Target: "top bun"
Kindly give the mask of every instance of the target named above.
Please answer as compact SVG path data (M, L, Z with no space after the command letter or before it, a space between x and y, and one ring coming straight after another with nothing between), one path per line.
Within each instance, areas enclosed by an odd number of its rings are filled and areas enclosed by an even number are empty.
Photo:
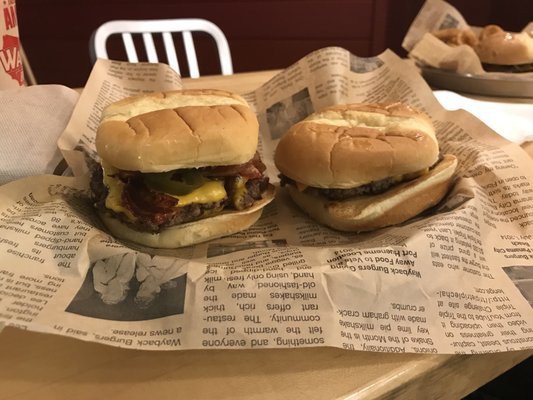
M147 172L162 172L182 168L194 168L207 166L241 164L250 160L256 152L258 140L258 122L255 114L243 98L229 92L218 90L181 90L179 91L161 92L127 98L109 105L103 110L102 117L96 135L96 148L100 157L114 167L124 170Z
M510 33L505 31L498 26L494 25L488 25L480 32L478 44L475 49L482 63L502 65L519 65L533 63L533 38L529 36L526 32L518 33Z
M311 115L288 130L280 140L275 153L274 161L280 172L291 179L309 186L321 188L353 188L372 181L419 171L431 166L438 160L439 149L433 126L427 115L401 103L391 104L356 104L331 106Z

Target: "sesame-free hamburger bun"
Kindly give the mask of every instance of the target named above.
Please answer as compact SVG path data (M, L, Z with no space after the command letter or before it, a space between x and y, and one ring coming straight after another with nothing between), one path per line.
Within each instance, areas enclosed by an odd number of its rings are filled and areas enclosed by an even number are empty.
M457 163L456 157L449 155L439 158L439 147L433 126L427 115L401 103L388 104L358 104L336 105L317 112L290 128L281 138L276 149L274 161L282 176L281 181L296 204L317 221L334 229L345 231L366 231L404 222L439 202L448 191Z
M251 159L257 150L258 136L258 122L256 116L242 97L225 91L204 89L175 91L130 97L109 105L103 111L96 138L96 146L99 156L113 166L124 170L145 172L162 172L183 168L195 168L207 166L241 164Z

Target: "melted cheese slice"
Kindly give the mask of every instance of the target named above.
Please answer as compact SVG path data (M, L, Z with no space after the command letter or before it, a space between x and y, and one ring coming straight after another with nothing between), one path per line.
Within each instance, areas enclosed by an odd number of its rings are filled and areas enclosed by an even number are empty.
M105 203L106 208L110 209L118 213L122 213L126 215L130 220L136 220L135 216L126 208L122 204L121 198L124 187L124 183L118 179L112 176L118 172L118 170L111 166L105 164L102 160L103 177L103 181L104 185L108 188L108 194L106 198Z
M176 198L178 202L175 207L181 207L195 203L210 203L219 201L224 199L227 195L223 181L209 181L200 187L184 195L176 195L166 194L172 197ZM132 214L130 210L123 206L122 201L122 193L124 189L124 183L113 176L119 171L117 169L103 162L102 164L103 172L103 181L108 190L108 195L105 202L106 207L116 212L125 214L132 222L137 218Z
M233 193L232 202L235 209L240 210L240 201L241 197L245 195L246 191L247 191L246 186L247 179L241 176L239 176L239 177L234 183L233 190L234 188Z
M308 185L295 181L295 184L298 190L298 191L303 192L308 186Z

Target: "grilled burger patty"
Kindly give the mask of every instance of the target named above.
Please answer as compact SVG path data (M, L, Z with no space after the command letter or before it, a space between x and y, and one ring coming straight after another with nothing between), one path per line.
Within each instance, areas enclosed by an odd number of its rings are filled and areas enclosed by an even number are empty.
M314 193L322 196L330 200L342 200L359 195L369 195L382 193L399 182L394 178L387 178L382 180L372 182L354 188L344 189L317 188L313 187L306 187L305 191ZM282 187L289 184L295 184L295 182L289 178L283 175L280 175L280 183Z
M104 171L100 165L95 165L92 173L91 186L96 206L100 209L111 214L137 231L158 232L163 228L200 219L214 215L221 212L225 209L242 210L249 208L259 199L268 186L268 178L263 175L266 168L257 153L253 159L244 164L216 167L201 168L194 171L195 176L201 175L202 179L222 182L226 193L225 197L217 202L201 203L194 202L181 206L177 198L162 191L155 190L150 183L154 175L137 172L117 170L113 177L123 183L123 187L120 198L121 204L129 213L117 212L106 207L106 200L110 190L104 183ZM170 173L170 179L180 183L189 170L177 170Z
M325 197L329 200L334 200L341 201L355 196L372 195L376 195L382 193L403 182L415 179L428 171L420 171L402 176L390 177L370 182L357 187L344 189L334 188L318 188L309 186L304 189L306 192ZM290 184L295 185L295 181L280 173L280 185L283 186ZM430 170L436 166L442 159L442 155L439 153L438 161L428 169Z

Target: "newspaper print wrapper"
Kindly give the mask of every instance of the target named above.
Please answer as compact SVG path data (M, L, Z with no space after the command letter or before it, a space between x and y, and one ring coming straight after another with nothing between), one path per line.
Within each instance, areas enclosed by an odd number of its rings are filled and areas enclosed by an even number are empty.
M108 234L96 215L89 194L86 160L97 159L93 139L101 110L109 102L134 93L181 88L179 76L163 64L135 64L98 60L58 144L75 177L39 176L17 180L0 187L0 321L11 326L129 348L153 350L190 349L281 348L328 346L364 351L426 353L477 353L529 349L533 348L533 251L531 246L533 235L533 171L531 157L518 146L509 142L464 110L448 111L442 107L414 67L388 50L373 58L360 58L341 48L331 47L313 52L273 77L254 92L244 94L260 120L260 150L272 183L280 183L272 160L277 142L287 128L316 110L334 103L403 101L428 113L434 122L442 152L455 154L460 161L453 187L441 204L400 225L362 234L337 232L315 223L293 205L282 187L257 223L244 232L194 246L172 250L149 249L116 240Z

